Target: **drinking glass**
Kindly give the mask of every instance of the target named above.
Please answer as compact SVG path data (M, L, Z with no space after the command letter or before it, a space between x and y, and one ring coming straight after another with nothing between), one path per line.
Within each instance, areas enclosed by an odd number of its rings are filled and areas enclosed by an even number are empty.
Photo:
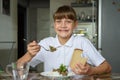
M27 80L28 75L29 71L29 63L20 63L12 62L12 63L7 65L6 68L6 72L13 77L13 80Z

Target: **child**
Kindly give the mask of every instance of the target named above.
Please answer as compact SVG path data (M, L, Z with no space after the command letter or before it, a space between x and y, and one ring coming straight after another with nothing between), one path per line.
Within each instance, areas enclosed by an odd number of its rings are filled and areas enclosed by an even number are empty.
M71 6L64 5L64 6L59 7L57 11L55 12L53 16L54 20L54 29L56 33L56 37L49 37L42 40L38 43L35 41L32 42L28 44L27 49L27 51L25 55L18 60L18 62L30 62L31 66L35 66L41 62L44 62L44 71L52 71L53 68L57 68L62 64L63 64L69 67L70 70L72 70L75 74L80 75L93 75L98 74L107 73L111 71L111 67L107 61L105 59L95 48L91 42L87 39L83 37L75 35L73 35L73 31L77 26L78 22L77 21L76 14L74 10ZM80 64L82 63L77 63L75 66L75 68L70 68L69 65L70 65L70 61L72 57L73 51L76 49L82 49L83 51L82 56L83 56L87 58L87 63L84 65ZM47 49L52 49L49 51L45 49Z

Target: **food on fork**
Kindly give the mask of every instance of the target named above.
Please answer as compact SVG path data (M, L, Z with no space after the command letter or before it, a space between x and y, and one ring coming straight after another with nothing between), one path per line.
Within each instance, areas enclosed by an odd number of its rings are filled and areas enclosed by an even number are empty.
M57 50L55 47L51 46L49 46L51 52L53 52Z
M76 64L80 63L84 65L86 64L87 60L88 59L81 56L81 55L83 52L83 50L79 49L75 49L73 53L72 58L70 63L70 67L73 68L74 68Z

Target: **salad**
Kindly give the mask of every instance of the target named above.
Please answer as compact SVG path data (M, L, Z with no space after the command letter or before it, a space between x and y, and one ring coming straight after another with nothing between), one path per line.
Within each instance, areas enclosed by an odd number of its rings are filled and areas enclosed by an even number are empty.
M53 72L58 71L60 75L61 74L63 76L67 76L68 74L68 70L66 66L66 65L61 64L59 68L57 69L53 69Z

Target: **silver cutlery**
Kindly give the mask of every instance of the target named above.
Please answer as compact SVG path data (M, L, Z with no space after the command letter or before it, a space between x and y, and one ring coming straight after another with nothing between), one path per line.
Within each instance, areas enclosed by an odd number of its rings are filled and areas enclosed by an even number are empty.
M49 46L49 49L45 48L44 46L40 45L40 47L41 47L47 51L53 52L57 50L58 47L61 47L59 46L56 48L52 46ZM25 41L27 41L27 39L22 39Z

